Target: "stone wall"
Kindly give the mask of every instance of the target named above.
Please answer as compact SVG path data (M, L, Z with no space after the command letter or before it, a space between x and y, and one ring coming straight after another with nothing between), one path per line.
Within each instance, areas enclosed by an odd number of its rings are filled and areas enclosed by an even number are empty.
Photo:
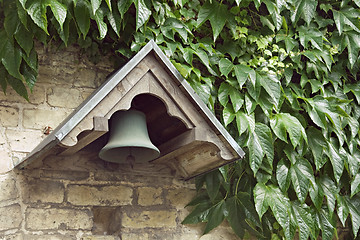
M226 223L202 237L203 225L189 226L180 224L189 211L184 208L195 194L194 185L191 181L185 182L174 179L172 172L164 166L155 166L151 164L136 164L132 166L106 163L97 158L97 152L89 148L69 157L49 156L42 163L25 170L13 170L14 165L19 161L47 136L49 130L54 128L103 82L113 69L113 65L109 60L105 60L96 65L89 63L75 47L65 50L52 50L38 45L39 59L39 74L38 81L28 102L20 97L9 88L6 96L0 92L0 240L57 240L62 239L107 240L121 239L125 240L140 239L237 239Z

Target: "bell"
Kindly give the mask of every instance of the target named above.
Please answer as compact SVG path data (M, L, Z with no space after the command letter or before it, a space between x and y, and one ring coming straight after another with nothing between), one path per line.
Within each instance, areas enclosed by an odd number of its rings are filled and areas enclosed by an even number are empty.
M126 111L120 111L113 113L112 120L110 127L110 135L108 143L100 150L99 157L105 161L119 163L124 162L128 162L132 165L134 160L137 162L144 162L152 160L156 158L160 155L159 149L154 145L152 143L149 137L146 122L145 114L136 110L131 109Z

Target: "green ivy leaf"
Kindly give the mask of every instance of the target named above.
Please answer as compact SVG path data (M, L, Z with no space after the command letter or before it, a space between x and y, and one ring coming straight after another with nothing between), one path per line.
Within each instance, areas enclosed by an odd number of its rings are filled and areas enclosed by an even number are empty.
M352 197L359 192L360 192L360 173L357 173L354 178L352 182L351 183L351 196L349 197Z
M91 4L92 15L93 15L95 16L97 11L100 7L102 0L90 0Z
M150 17L152 12L151 11L146 5L144 1L145 0L135 0L134 2L136 9L136 30L137 30L141 27L147 22Z
M283 159L281 159L277 165L276 174L276 178L279 186L282 191L285 192L287 191L290 185L291 181L289 171L289 164Z
M247 130L251 131L255 131L255 119L253 113L252 115L248 115L241 111L238 111L236 114L236 120L237 128L240 136L243 133Z
M340 35L342 34L343 30L346 25L357 32L360 33L360 29L357 27L358 23L358 19L360 16L359 12L355 9L351 7L347 7L337 11L336 9L332 9L334 19L335 23Z
M323 41L324 37L322 33L318 30L317 29L307 28L303 26L302 26L298 28L299 34L299 39L302 46L306 49L310 48L309 47L308 43L310 42L312 45L312 46L321 51L323 50Z
M245 82L249 79L254 87L256 84L256 75L255 70L245 65L240 64L234 66L235 75L238 81L240 89L241 89Z
M253 191L254 196L255 206L257 212L260 218L261 219L265 212L268 210L269 206L268 200L269 202L270 200L270 199L268 195L268 190L266 185L262 183L257 183Z
M229 94L230 94L230 97L232 105L234 109L234 112L238 112L241 108L242 107L244 102L244 98L243 96L237 89L233 88L232 88Z
M316 237L314 229L315 225L312 214L311 213L309 207L305 204L301 204L296 201L292 203L292 209L297 222L299 227L299 239L302 240L307 240L311 234L312 238L316 240Z
M81 32L82 36L83 34L83 39L85 39L88 32L90 28L90 5L87 1L83 0L78 0L78 1L75 8L74 7L75 18L80 31L79 36Z
M214 41L215 41L224 27L227 19L227 16L229 13L225 4L219 3L216 1L212 1L214 2L205 2L205 4L200 8L197 20L197 28L199 28L202 24L208 20L209 20L213 31L213 37Z
M281 95L281 91L280 84L279 80L278 80L276 75L270 74L266 76L261 76L259 79L260 84L265 90L268 93L272 100L272 102L275 106L277 109L280 99Z
M336 181L339 182L343 172L344 168L345 159L346 157L341 154L335 147L332 143L328 142L328 151L326 151L326 153L328 156L333 167L334 176Z
M339 191L336 186L336 185L328 176L324 175L320 178L320 185L327 200L327 204L329 211L331 214L334 212L336 200L336 195L337 195Z
M206 189L211 200L213 201L217 196L219 192L220 187L219 172L216 170L215 170L211 172L207 174L206 173L205 179Z
M360 205L360 199L358 196L351 198L350 198L347 196L345 196L345 200L347 205L349 209L350 215L351 216L352 228L354 236L357 236L360 225L360 213L359 209Z
M26 88L23 82L20 80L9 75L7 79L7 81L9 84L17 93L28 101L29 101L28 97L28 93Z
M3 32L0 32L1 41L2 40L0 44L0 58L2 63L8 72L9 74L18 79L22 79L22 77L19 70L22 58L20 49L18 47L14 47L11 42L6 36L6 35L5 31L1 31Z
M226 205L224 200L222 200L219 202L209 210L209 219L205 227L204 234L206 234L216 227L222 223L225 218L226 215L228 215L227 208L226 210Z
M107 16L107 17L112 28L117 35L119 37L120 37L121 25L121 21L122 21L121 17L117 11L110 11Z
M331 216L325 209L322 209L317 212L316 213L316 220L318 224L320 229L321 229L321 233L322 239L327 240L332 240L333 238L333 236L336 231L336 226L335 222L332 218L332 214Z
M28 57L27 55L22 55L23 58L29 67L30 67L35 71L37 72L38 68L38 59L37 54L34 48L33 48L30 53Z
M37 72L35 71L26 64L22 64L21 66L21 70L24 77L25 81L27 85L30 89L31 92L36 82L37 76Z
M17 42L27 55L29 55L33 47L34 43L33 36L32 32L28 31L22 24L19 24L19 26L16 31L14 36Z
M51 10L53 13L55 18L59 24L61 29L62 31L63 29L63 25L65 21L67 13L67 9L65 5L62 4L56 0L48 0L48 5L50 6Z
M128 10L133 2L133 0L119 0L117 3L118 9L122 19L123 19L125 14Z
M343 227L345 227L345 223L349 214L349 209L345 200L343 196L339 195L336 196L337 200L337 214L339 218L341 223L342 223Z
M308 26L313 18L315 17L316 12L316 8L318 4L318 1L316 0L302 0L298 1L295 1L295 11L292 11L292 13L291 20L295 26L300 18L300 17L306 22Z
M320 210L323 203L324 197L324 192L320 184L318 179L316 179L316 184L314 184L310 185L309 192L310 197L315 206L317 210Z
M47 34L49 34L47 29L48 25L48 23L46 13L47 4L46 4L45 0L29 0L31 1L26 1L26 5L28 6L26 9L31 18L37 26L38 26Z
M0 65L0 85L4 94L6 94L7 86L7 76L6 78L7 73L3 65L1 63Z
M307 136L312 136L308 138L309 144L309 148L310 148L313 155L316 168L318 172L326 162L326 158L323 157L324 151L327 147L327 144L322 132L314 127L311 127L307 129Z
M98 37L101 39L103 39L106 35L108 30L107 25L104 21L104 9L101 8L97 10L95 16L95 20L97 24L100 36Z
M306 199L309 190L310 184L311 181L313 185L317 184L315 182L311 165L306 159L300 157L296 159L296 163L291 165L289 172L294 189L297 196L300 202L303 203Z
M298 119L292 116L288 113L279 113L274 115L274 116L270 118L270 125L276 136L282 140L282 141L287 142L287 137L286 133L288 133L292 144L294 148L299 144L300 144L300 140L303 139L307 142L307 138L304 127L303 127Z
M235 114L231 106L226 106L223 111L223 118L225 127L229 125L235 118Z
M226 199L226 206L228 215L226 217L230 225L235 233L241 238L244 236L246 230L255 235L260 237L263 235L255 228L256 226L261 227L260 221L253 204L250 199L250 194L242 192L238 192L236 195L230 198Z
M208 221L208 217L211 207L212 209L212 204L209 202L202 202L195 207L190 214L186 216L184 220L183 219L182 224L195 224Z
M219 63L219 69L223 76L224 75L226 78L228 75L232 70L234 66L232 62L226 58L222 58Z
M284 232L286 239L293 239L295 232L295 228L294 223L290 216L291 216L290 202L288 198L276 187L272 185L267 186L262 183L257 183L254 189L254 197L256 210L260 217L264 214L269 206L271 209L273 214L277 221L284 230Z
M245 234L244 223L245 223L244 218L245 214L244 210L244 206L240 204L240 202L237 198L237 196L233 196L233 197L226 199L226 207L228 210L228 215L226 218L228 221L231 227L238 237L243 238L244 234Z

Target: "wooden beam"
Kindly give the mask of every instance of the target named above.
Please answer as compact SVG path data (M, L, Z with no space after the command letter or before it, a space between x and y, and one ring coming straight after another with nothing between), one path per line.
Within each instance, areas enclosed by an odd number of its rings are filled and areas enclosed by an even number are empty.
M83 148L103 135L109 131L108 120L107 118L103 117L93 117L93 129L82 134L79 135L79 138L77 144L73 146L67 148L62 152L58 155L69 155L73 154L77 152Z

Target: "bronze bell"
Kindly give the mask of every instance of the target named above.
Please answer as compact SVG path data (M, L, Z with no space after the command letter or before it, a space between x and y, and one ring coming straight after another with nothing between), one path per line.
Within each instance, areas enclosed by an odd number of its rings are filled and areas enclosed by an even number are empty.
M119 163L136 161L137 162L144 162L152 160L156 158L160 155L160 151L151 141L149 137L146 122L146 118L144 113L137 110L131 109L126 111L118 111L113 114L110 126L110 135L108 143L100 150L99 157L105 161Z

